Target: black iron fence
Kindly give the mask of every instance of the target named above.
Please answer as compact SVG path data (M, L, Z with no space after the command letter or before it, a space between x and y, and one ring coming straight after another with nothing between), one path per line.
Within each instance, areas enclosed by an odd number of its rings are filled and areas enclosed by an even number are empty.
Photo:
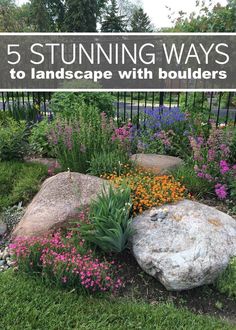
M140 118L145 109L152 109L163 106L168 107L172 107L176 106L189 111L196 113L196 116L204 112L209 119L214 119L217 124L232 124L236 127L236 93L232 92L222 92L218 93L212 92L177 92L117 92L112 94L114 98L114 106L116 110L116 118L122 121L126 121L127 119L139 121ZM40 112L46 114L52 111L50 101L53 93L45 92L0 92L0 110L8 110L13 109L19 112L22 108L31 107Z

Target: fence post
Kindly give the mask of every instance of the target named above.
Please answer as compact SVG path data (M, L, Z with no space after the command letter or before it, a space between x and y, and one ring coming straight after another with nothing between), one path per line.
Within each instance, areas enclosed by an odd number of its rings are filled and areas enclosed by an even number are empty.
M160 107L164 105L164 92L160 92L160 98L159 105Z

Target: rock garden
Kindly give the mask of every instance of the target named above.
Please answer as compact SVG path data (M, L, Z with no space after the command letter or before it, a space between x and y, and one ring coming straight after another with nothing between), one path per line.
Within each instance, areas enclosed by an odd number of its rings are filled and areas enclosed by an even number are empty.
M87 314L91 313L97 325L101 320L101 329L119 328L119 317L123 328L150 329L233 329L236 324L236 127L229 121L228 125L220 125L194 110L163 106L144 110L139 117L121 121L115 117L112 95L103 93L87 98L81 93L54 93L50 103L50 112L44 117L35 109L37 116L29 114L26 107L17 114L10 111L0 111L0 300L0 317L10 306L9 294L17 306L23 305L18 329L28 323L24 316L25 310L42 309L46 314L42 300L47 306L62 298L52 309L56 316L62 308L68 317L68 329L77 328L90 329ZM32 315L29 329L40 328L45 320ZM8 319L3 328L17 329ZM81 316L81 320L75 318L72 309ZM57 329L54 322L50 329ZM130 312L130 326L127 316Z

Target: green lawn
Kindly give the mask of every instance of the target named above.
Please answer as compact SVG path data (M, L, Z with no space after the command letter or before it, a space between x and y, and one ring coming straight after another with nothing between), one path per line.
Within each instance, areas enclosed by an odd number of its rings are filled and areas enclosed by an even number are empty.
M183 309L177 309L171 305L164 304L156 306L121 299L109 298L98 298L79 295L74 292L62 291L58 289L47 287L41 283L39 279L30 278L25 276L8 271L0 274L0 329L8 330L44 329L42 330L61 329L125 329L161 329L165 330L184 329L188 330L193 329L211 330L224 329L233 329L233 327L209 317L195 315Z

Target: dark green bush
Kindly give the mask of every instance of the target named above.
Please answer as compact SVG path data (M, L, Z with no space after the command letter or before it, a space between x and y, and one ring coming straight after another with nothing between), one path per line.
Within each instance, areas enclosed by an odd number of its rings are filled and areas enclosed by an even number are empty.
M46 157L54 157L55 153L52 147L49 142L48 137L49 133L53 126L53 123L49 122L48 123L48 119L45 119L40 122L34 125L34 126L31 131L31 133L29 139L29 149L30 153L34 155L38 155Z
M28 141L27 143L29 131L27 128L25 121L20 121L18 122L13 119L9 117L0 121L0 161L18 160L22 159L27 152L28 148Z
M21 162L0 162L0 211L4 208L15 205L21 202L25 205L27 201L28 203L38 190L41 182L47 175L47 167L40 164L29 164Z
M114 98L111 94L107 93L93 93L89 92L85 93L71 93L67 92L67 93L58 92L53 94L51 101L51 107L54 114L59 114L65 118L72 118L76 116L81 106L85 105L87 106L91 106L99 112L99 113L104 112L109 117L113 116L114 112L113 106Z

